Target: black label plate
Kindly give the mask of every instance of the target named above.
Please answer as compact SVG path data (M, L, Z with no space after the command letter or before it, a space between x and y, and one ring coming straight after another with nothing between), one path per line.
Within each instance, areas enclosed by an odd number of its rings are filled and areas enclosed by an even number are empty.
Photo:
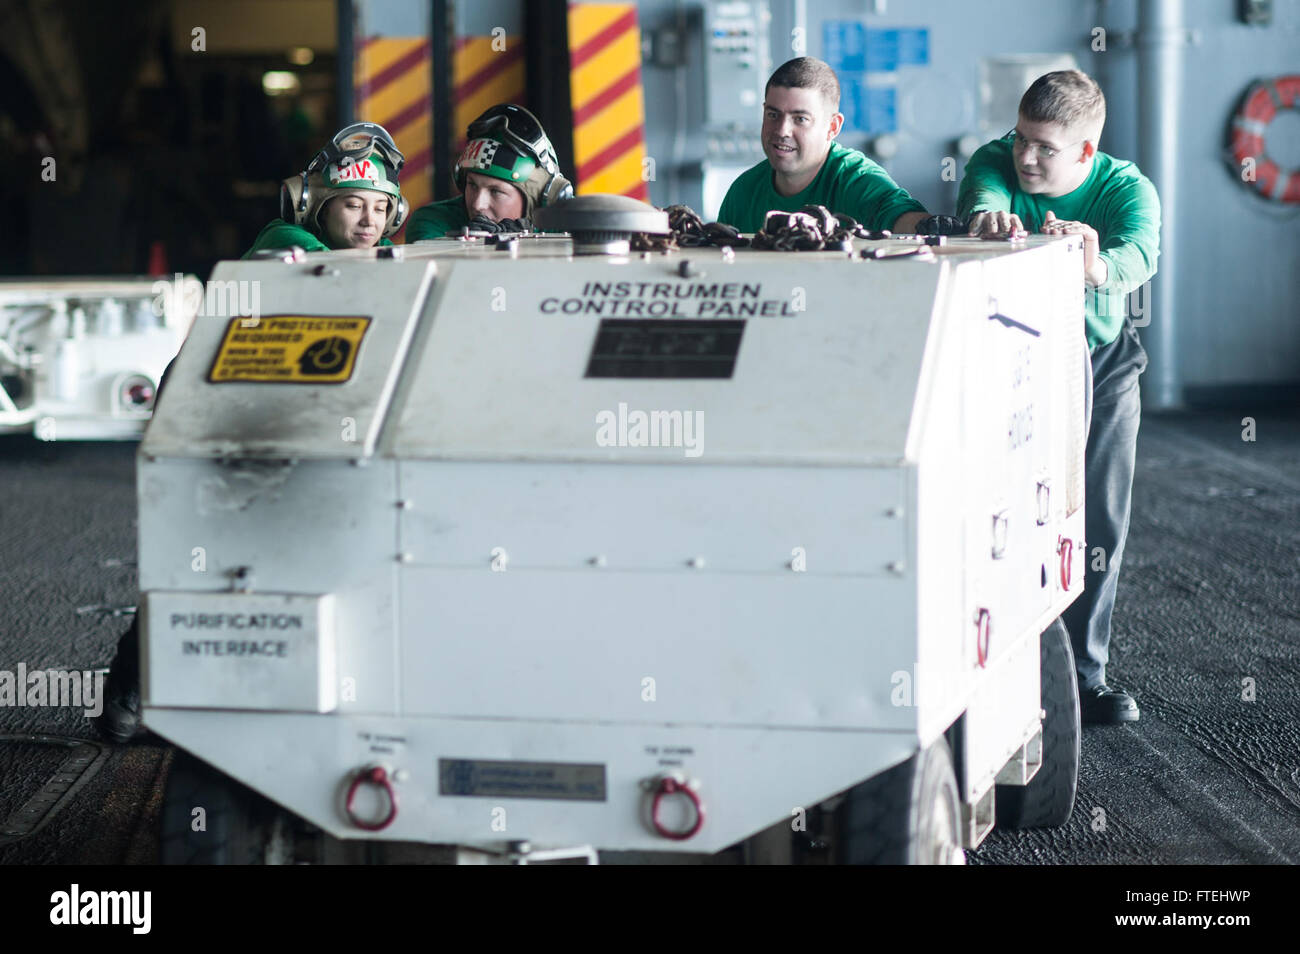
M445 796L554 799L559 800L605 801L607 796L605 765L597 763L564 763L455 759L439 759L439 794Z
M602 319L596 337L585 374L585 378L602 378L719 379L732 377L745 325L743 320L639 319Z

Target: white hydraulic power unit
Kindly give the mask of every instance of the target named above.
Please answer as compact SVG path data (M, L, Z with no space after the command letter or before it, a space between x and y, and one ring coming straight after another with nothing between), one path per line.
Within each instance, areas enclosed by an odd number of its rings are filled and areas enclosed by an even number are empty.
M1011 824L1062 823L1073 805L1080 730L1072 663L1048 627L1083 588L1083 461L1088 393L1081 245L1075 236L1006 243L951 238L932 250L917 237L855 241L852 253L702 248L628 255L626 241L570 226L570 235L446 239L407 247L220 263L213 279L260 284L260 314L196 319L140 450L138 481L145 724L272 806L332 837L459 846L460 856L516 861L615 851L718 853L770 829L794 838L818 818L843 860L960 861L1002 815ZM199 839L182 803L175 838ZM1042 764L1052 765L1051 787L1034 788Z
M173 294L169 283L146 278L62 278L0 281L0 432L32 432L41 440L138 439L149 419L163 371L177 352L198 304L188 306L185 294ZM190 302L203 292L196 279L178 276Z

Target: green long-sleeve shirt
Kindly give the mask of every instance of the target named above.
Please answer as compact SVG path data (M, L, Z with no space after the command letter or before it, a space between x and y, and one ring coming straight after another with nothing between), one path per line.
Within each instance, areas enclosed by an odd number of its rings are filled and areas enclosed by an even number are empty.
M1099 233L1100 256L1107 265L1107 281L1086 295L1085 326L1090 349L1112 342L1121 331L1126 313L1126 297L1156 274L1159 251L1160 203L1154 186L1132 162L1118 160L1100 151L1095 154L1089 175L1080 186L1066 195L1054 197L1025 193L1020 189L1012 155L1011 135L978 148L966 165L958 196L957 211L962 218L976 211L1003 211L1016 214L1031 233L1039 230L1049 210L1059 219L1085 222Z
M241 258L248 259L256 252L266 249L280 249L296 245L308 252L333 250L317 234L303 227L288 223L276 217L259 232L252 246ZM382 246L389 246L393 243L388 238L381 238L378 244Z
M423 206L413 212L405 230L405 236L408 243L426 239L431 239L460 234L469 221L463 196L457 196Z
M755 232L762 228L767 211L775 210L793 212L808 204L822 204L835 213L851 215L867 228L877 230L891 229L899 216L912 211L925 212L924 207L894 182L883 168L859 151L832 142L828 155L816 177L803 191L791 196L782 196L774 189L771 164L766 159L742 173L731 185L720 208L718 220L746 233Z

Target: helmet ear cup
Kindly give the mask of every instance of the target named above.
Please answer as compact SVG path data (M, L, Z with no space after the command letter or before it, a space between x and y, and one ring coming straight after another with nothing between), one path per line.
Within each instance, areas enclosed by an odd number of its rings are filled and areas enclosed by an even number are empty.
M287 223L292 223L292 212L295 202L292 192L291 184L294 180L290 178L282 181L279 192L279 218Z
M289 177L281 183L279 203L280 218L289 224L302 225L309 201L308 174L304 172L297 176Z
M542 191L542 201L540 205L544 207L552 205L560 201L573 197L574 191L571 182L557 172L550 179Z
M395 211L390 224L385 229L383 235L388 238L399 231L405 223L409 212L409 204L405 197L399 196L394 204Z

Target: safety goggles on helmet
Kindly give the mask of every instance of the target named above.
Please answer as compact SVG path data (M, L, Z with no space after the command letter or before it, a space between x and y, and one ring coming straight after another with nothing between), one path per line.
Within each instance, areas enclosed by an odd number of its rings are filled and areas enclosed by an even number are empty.
M547 171L554 174L558 171L558 163L551 143L535 116L522 107L512 104L501 104L490 108L469 125L467 132L469 140L494 139L512 146L521 153L531 157Z
M409 204L401 194L397 173L405 160L381 126L371 123L357 123L340 131L328 145L318 153L302 173L284 180L280 194L280 216L284 221L308 228L318 228L320 213L328 199L348 191L376 191L387 195L390 199L384 236L391 236L403 226L409 210Z
M377 152L392 170L394 178L400 173L405 161L404 156L396 146L388 132L379 124L367 122L358 122L345 127L338 132L327 146L320 151L308 166L308 172L323 170L327 166L345 159L362 160Z

